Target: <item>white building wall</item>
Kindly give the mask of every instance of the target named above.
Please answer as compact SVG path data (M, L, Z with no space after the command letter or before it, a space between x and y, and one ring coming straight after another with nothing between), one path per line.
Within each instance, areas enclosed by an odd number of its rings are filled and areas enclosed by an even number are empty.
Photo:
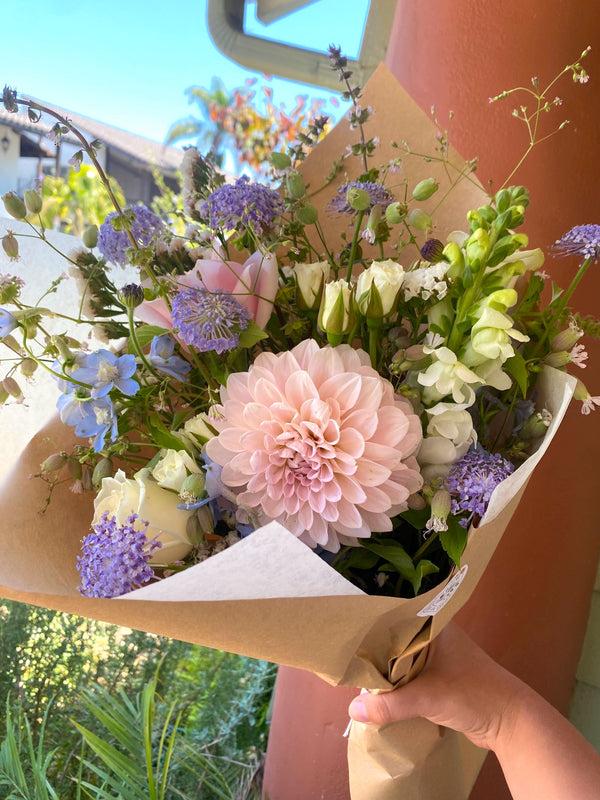
M0 125L0 194L10 191L16 191L18 187L19 169L20 136L11 129L4 125ZM3 141L8 139L9 145L5 152ZM4 210L1 203L0 214Z

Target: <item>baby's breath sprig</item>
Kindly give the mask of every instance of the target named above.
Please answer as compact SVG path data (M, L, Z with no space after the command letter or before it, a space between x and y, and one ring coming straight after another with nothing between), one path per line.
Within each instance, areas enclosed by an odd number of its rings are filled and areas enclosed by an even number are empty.
M562 99L557 95L552 96L554 87L563 76L570 74L574 83L586 84L590 76L581 63L587 56L592 49L589 45L581 53L578 60L565 66L542 90L538 76L531 77L531 86L520 86L505 90L496 95L489 98L490 104L503 100L514 95L520 96L524 95L530 104L523 103L513 109L512 116L524 124L527 132L528 144L522 156L502 184L500 188L507 186L532 151L534 147L551 138L570 124L570 120L565 118L555 127L545 134L541 129L543 116L562 105Z

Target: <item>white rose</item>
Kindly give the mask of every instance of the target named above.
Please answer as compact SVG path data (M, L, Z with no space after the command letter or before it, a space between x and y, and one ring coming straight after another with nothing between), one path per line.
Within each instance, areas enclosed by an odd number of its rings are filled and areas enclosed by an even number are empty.
M208 415L204 413L200 413L194 417L187 420L184 425L184 432L196 438L200 444L204 444L216 435L216 432Z
M394 308L405 275L403 267L390 259L383 261L374 261L369 268L362 272L358 277L356 295L358 305L362 314L366 316L370 306L372 285L376 289L381 301L382 315L387 316Z
M316 310L319 305L324 285L329 278L330 270L330 264L326 261L312 263L296 264L293 269L296 279L299 292L303 302L307 309Z
M162 457L152 469L152 475L159 485L163 488L179 492L183 483L189 474L199 474L201 470L192 457L184 450L179 451L172 449L167 449Z
M104 513L116 518L118 524L123 525L131 514L137 514L139 518L135 526L143 530L143 523L148 521L147 536L149 540L156 539L162 544L151 559L150 563L170 563L184 558L192 548L188 538L186 528L190 513L176 508L180 501L177 495L161 487L148 477L148 470L140 470L133 479L128 479L123 471L119 470L114 477L104 478L99 491L94 501L94 523L98 523Z

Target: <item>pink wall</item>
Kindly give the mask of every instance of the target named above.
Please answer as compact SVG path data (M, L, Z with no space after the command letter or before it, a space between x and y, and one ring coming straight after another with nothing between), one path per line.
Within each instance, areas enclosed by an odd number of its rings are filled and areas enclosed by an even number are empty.
M589 44L596 48L587 59L592 78L587 86L574 85L567 78L556 91L564 100L556 119L569 118L573 125L550 142L540 145L516 179L530 188L532 203L525 226L533 246L547 247L572 225L600 221L598 178L600 82L600 12L593 0L482 0L399 0L387 60L392 70L425 110L435 103L441 120L454 110L450 140L465 157L480 155L479 178L501 184L520 155L524 142L520 125L510 116L511 105L487 104L487 96L528 81L531 76L550 78ZM600 486L599 416L583 418L574 405L477 590L460 617L461 624L498 660L529 682L563 711L567 710L580 651L600 547L598 501ZM312 676L284 668L279 676L265 777L266 795L270 800L347 800L344 731L350 689L333 689ZM506 800L510 797L495 759L489 757L472 796L472 800ZM600 265L575 299L582 312L600 315ZM591 363L582 375L594 394L600 394L600 346L588 341ZM549 259L545 269L565 283L575 264Z

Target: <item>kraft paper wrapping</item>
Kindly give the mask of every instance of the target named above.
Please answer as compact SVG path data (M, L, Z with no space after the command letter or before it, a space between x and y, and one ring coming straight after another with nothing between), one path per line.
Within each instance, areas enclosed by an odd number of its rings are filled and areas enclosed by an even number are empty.
M367 596L343 578L278 523L269 524L231 548L192 568L114 600L94 600L79 596L75 560L92 516L91 498L58 488L45 515L39 515L46 497L46 484L30 477L48 454L71 446L70 430L54 419L33 438L0 488L0 596L313 671L330 683L388 691L417 675L425 662L428 645L468 599L486 567L523 494L528 479L555 434L574 390L574 378L547 368L541 379L539 402L555 415L540 449L497 489L479 529L471 529L461 568L430 592L413 599ZM352 800L466 800L485 755L459 736L423 720L413 720L379 729L353 724L348 745ZM365 89L361 102L376 109L370 129L382 138L381 161L399 154L388 145L392 139L406 139L423 152L433 152L435 127L383 66L379 68ZM460 225L468 209L480 205L485 195L476 181L460 183L436 214L441 234ZM354 135L343 120L306 161L306 178L315 186ZM443 171L409 158L402 171L412 184L425 173L439 178L442 192L447 184ZM340 175L337 182L312 199L322 209L345 176ZM324 226L328 231L346 223L328 216ZM451 151L450 158L460 165L460 157Z

